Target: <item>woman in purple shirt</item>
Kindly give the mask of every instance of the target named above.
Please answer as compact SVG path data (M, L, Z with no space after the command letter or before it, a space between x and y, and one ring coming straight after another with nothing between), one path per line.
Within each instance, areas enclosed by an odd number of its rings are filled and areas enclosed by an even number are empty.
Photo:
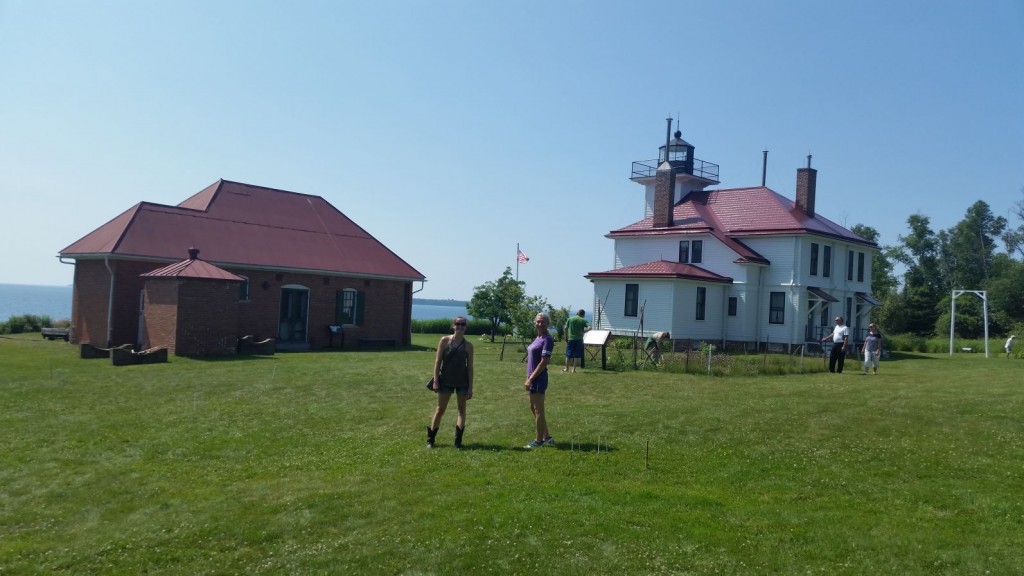
M546 314L538 313L534 321L537 336L527 348L527 375L524 385L529 394L530 407L535 419L536 429L536 437L525 448L530 449L547 445L554 445L554 440L549 433L545 416L544 406L545 394L548 384L548 373L547 368L553 352L554 342L548 331L549 319Z

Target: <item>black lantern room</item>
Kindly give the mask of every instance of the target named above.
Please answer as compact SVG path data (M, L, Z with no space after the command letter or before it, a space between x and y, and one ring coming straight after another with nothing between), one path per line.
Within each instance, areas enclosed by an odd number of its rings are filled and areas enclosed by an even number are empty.
M671 166L679 168L683 168L684 172L692 174L693 169L694 147L690 144L681 138L681 132L677 130L673 135L672 139L667 141L666 145L659 147L659 163L668 160Z

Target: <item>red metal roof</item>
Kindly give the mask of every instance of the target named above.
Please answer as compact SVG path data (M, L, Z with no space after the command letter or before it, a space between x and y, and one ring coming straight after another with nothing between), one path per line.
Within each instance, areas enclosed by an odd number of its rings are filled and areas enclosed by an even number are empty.
M220 266L285 269L423 281L424 276L321 197L222 180L218 181L176 206L141 202L61 251L60 257L85 258L113 255L126 257L178 260L185 247L194 246L202 250L205 259Z
M710 282L733 283L732 278L719 275L694 265L662 260L650 262L603 272L593 272L586 275L586 279L601 278L642 277L647 278L680 278Z
M140 275L146 278L165 278L170 277L179 278L202 279L232 281L242 281L246 279L197 258L189 258L183 261Z
M616 237L659 234L676 234L684 232L720 234L737 241L743 237L780 234L812 234L835 238L869 246L877 245L865 239L819 215L809 216L796 207L795 203L766 187L699 191L691 192L673 207L673 226L655 229L652 216L611 232L606 237ZM742 257L751 259L750 255L743 252L742 248L756 255L750 248L731 246Z

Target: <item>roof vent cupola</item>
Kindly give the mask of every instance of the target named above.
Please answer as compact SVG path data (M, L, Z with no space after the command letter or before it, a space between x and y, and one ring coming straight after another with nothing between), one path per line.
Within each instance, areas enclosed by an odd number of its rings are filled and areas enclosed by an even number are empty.
M198 249L193 246L188 249L188 259L191 260L196 260L200 251Z

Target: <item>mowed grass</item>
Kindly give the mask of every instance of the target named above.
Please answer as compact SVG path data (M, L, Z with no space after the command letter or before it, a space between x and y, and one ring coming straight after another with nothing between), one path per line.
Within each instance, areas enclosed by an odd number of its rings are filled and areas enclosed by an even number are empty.
M524 451L534 431L522 385L521 351L477 340L477 396L470 402L465 451L453 449L454 402L445 417L436 450L424 448L425 430L436 397L425 389L437 336L416 336L411 350L280 354L265 358L203 360L173 357L168 364L114 368L106 360L79 360L75 346L26 335L0 338L0 574L1020 574L1024 558L1024 362L980 355L904 355L882 363L879 376L862 376L855 361L845 374L718 378L651 372L603 372L593 367L573 376L555 370L546 404L556 447Z

